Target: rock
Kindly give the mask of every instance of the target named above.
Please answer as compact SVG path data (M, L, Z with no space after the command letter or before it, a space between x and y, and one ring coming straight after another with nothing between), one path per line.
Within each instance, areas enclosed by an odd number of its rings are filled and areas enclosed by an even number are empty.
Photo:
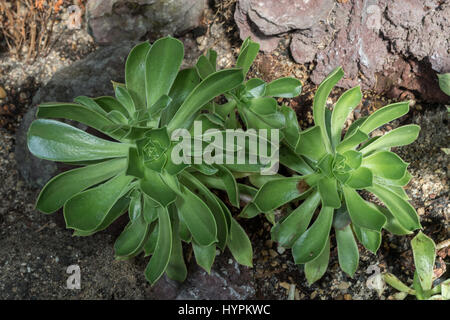
M322 20L326 18L334 5L334 0L318 0L314 1L304 0L300 1L296 0L282 0L278 1L264 0L239 0L236 11L240 11L239 15L245 15L249 18L245 22L247 25L254 24L261 33L266 36L275 35L298 29L308 29L318 24ZM241 20L241 24L238 24L239 28L245 28Z
M248 15L250 19L264 35L275 35L298 29L308 29L318 24L327 17L334 5L334 0L317 0L313 1L307 0L281 0L277 1L267 0L240 0L240 3L244 2L248 2Z
M239 265L234 259L228 262L228 257L224 253L219 256L217 256L209 276L207 272L194 263L191 267L189 271L187 280L181 286L176 299L179 300L244 300L254 298L256 292L251 274L251 270L247 267Z
M383 24L382 32L384 36L388 38L392 44L394 52L399 53L405 56L412 55L418 60L428 59L434 70L440 73L450 72L450 56L448 49L450 46L450 40L448 36L450 33L450 3L446 2L439 6L439 1L408 0L402 3L388 1L386 9L387 23Z
M389 97L404 99L414 99L417 94L424 100L431 102L449 103L449 98L439 90L436 73L450 72L450 55L448 51L450 44L450 3L437 0L408 0L404 2L381 0L365 0L331 1L332 5L327 1L295 1L285 0L280 2L257 0L239 0L236 8L235 19L240 31L241 39L251 35L256 41L262 41L262 49L269 52L274 49L283 33L289 32L291 36L290 50L294 60L301 64L315 62L315 67L310 78L318 85L336 66L342 66L345 72L345 77L338 85L345 88L361 85L363 89L373 89L379 92L387 92Z
M71 101L76 97L82 95L94 97L104 95L110 95L114 93L111 81L124 82L124 70L126 58L129 52L135 43L130 41L123 41L111 46L104 47L92 53L85 58L76 62L71 65L56 72L50 81L43 87L39 90L33 98L33 106L43 102L56 101L67 102Z
M238 26L240 34L240 38L243 40L249 37L260 44L260 50L266 52L270 52L276 49L280 40L277 36L266 36L259 31L256 27L252 26L252 24L247 15L248 9L248 2L241 1L243 2L237 2L234 17L235 21Z
M203 15L203 11L207 8L207 0L97 0L92 0L87 3L87 13L89 29L96 42L100 44L105 44L112 43L123 40L138 40L147 34L155 38L167 35L175 35L183 33L201 25L201 19Z
M33 105L35 106L42 102L58 101L63 102L70 102L76 97L81 95L92 96L92 97L113 94L111 80L123 82L125 60L134 43L130 42L122 42L115 45L102 48L83 59L74 63L70 66L62 69L56 73L52 78L44 87L40 88L33 98ZM15 153L18 169L22 176L29 185L36 188L41 187L57 172L58 166L53 162L36 158L28 151L26 138L28 129L35 117L36 107L32 107L24 116L23 120L16 133L16 144Z
M369 10L369 1L355 1L352 5L349 1L346 5L351 16L348 25L337 32L333 41L324 49L318 52L316 57L317 65L313 72L311 77L312 81L318 84L334 69L338 66L342 66L345 72L343 80L339 84L346 89L361 84L365 89L374 87L376 83L375 73L381 71L388 59L393 54L390 54L384 41L379 35L380 22L381 16L373 9ZM359 73L362 73L363 77L359 77Z
M21 123L16 133L16 141L15 156L18 169L24 179L31 187L36 188L41 187L57 173L57 167L56 163L49 161L39 159L35 157L28 151L27 144L27 131L32 122L35 118L36 108L33 108L25 114Z
M449 99L439 89L436 73L448 72L450 68L450 55L447 50L450 46L450 42L447 36L450 32L450 3L441 3L430 0L407 0L408 4L382 0L373 0L353 1L337 5L331 16L330 21L343 21L342 16L348 17L348 23L331 26L324 34L335 33L333 41L322 50L310 37L294 35L291 45L293 58L300 63L316 61L317 65L310 78L318 85L334 67L341 65L346 73L339 85L346 88L361 84L364 89L374 89L378 92L387 92L391 98L412 98L418 93L422 99L431 102L448 103Z
M299 32L294 34L291 41L290 48L291 53L294 60L298 63L302 64L311 62L315 59L318 49L326 47L331 39L330 34L321 26L316 26L311 29L305 32Z
M4 88L0 86L0 99L3 99L7 97L7 94Z

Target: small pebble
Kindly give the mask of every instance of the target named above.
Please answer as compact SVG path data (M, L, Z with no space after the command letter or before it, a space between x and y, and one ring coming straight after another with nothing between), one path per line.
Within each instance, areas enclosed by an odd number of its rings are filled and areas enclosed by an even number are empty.
M0 86L0 99L3 99L7 97L7 96L6 92L4 88Z

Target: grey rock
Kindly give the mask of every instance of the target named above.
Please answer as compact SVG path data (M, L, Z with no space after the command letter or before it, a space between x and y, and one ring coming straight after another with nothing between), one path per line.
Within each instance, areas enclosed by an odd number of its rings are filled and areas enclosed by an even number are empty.
M33 105L35 106L43 102L57 101L62 102L70 102L76 97L81 95L92 96L92 97L113 94L111 80L123 82L124 76L124 67L126 58L134 43L128 41L99 49L82 60L76 62L69 66L58 71L44 87L40 88L33 98ZM33 187L42 187L57 171L57 165L53 162L48 161L36 158L28 151L26 138L28 129L36 114L36 107L33 107L25 114L22 122L16 133L16 141L15 154L19 171L27 183Z
M65 102L71 101L76 97L80 95L90 96L94 97L104 95L109 95L113 94L113 88L111 81L124 82L124 70L126 58L129 52L135 43L130 41L123 41L111 46L103 47L87 56L86 58L76 62L71 65L56 72L50 81L43 87L39 90L33 98L33 104L36 105L42 102L58 101Z
M239 10L248 16L250 22L254 24L261 33L267 36L279 34L298 29L308 29L318 24L321 20L325 20L334 5L334 0L318 0L314 1L304 0L281 0L277 1L267 0L239 0Z
M32 122L35 118L36 108L32 108L25 114L19 127L16 133L16 139L15 156L17 163L17 167L23 178L31 187L36 188L41 187L57 172L57 165L53 162L39 159L35 157L28 151L27 144L27 131Z
M247 267L239 265L234 259L230 259L228 255L222 254L217 257L210 274L195 264L190 269L187 280L181 286L176 297L177 300L242 300L254 298L256 292L254 282L252 277L251 270Z
M255 285L250 269L239 264L227 254L223 254L217 256L210 274L200 267L193 260L189 266L187 278L183 284L170 279L165 275L153 286L146 293L146 298L158 300L160 299L195 300L242 300L254 298L256 292Z
M200 25L203 12L207 7L207 0L92 0L87 3L87 13L89 29L96 42L100 44L108 44L123 40L138 40L148 33L154 38L169 35L176 35L190 30Z

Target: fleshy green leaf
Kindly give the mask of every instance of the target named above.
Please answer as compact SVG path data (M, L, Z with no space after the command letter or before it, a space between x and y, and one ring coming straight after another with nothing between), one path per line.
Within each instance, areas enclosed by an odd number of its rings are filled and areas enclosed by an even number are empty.
M314 173L314 171L306 162L303 158L295 153L290 147L287 146L283 147L279 150L279 155L280 163L292 170L299 173L303 175L306 175Z
M195 177L183 171L182 176L182 183L186 186L193 192L197 193L197 194L207 205L211 210L214 216L215 221L217 226L217 230L218 246L224 251L227 241L228 237L228 224L226 220L225 214L222 209L220 205L212 192Z
M354 150L349 150L345 152L344 151L343 155L345 159L345 163L349 165L352 169L356 170L357 169L361 166L362 161L362 157L363 158L361 153Z
M277 224L272 228L271 233L272 239L278 242L282 246L287 248L291 247L294 242L305 232L309 225L313 215L320 202L320 196L318 192L314 191L304 202L287 216L282 222Z
M365 167L360 167L357 169L352 171L350 176L348 179L345 183L348 186L354 189L361 189L366 188L372 186L373 182L373 176L371 170Z
M148 52L145 64L145 82L147 109L151 106L163 95L168 95L172 85L176 78L184 56L184 48L182 42L172 37L166 37L155 41Z
M167 107L162 111L161 116L161 126L167 125L179 108L184 101L192 91L199 83L200 79L195 69L193 68L188 68L180 71L177 76L173 84L169 93L169 97L171 98L171 101Z
M386 151L380 151L363 158L362 166L369 168L375 175L388 179L395 180L401 179L404 175L406 171L408 164L403 161L399 156L392 152Z
M182 186L182 196L178 197L177 202L177 207L182 218L186 224L194 239L199 245L207 246L217 241L217 228L214 216L206 204L197 196L188 189Z
M212 244L208 246L201 246L195 243L195 240L192 244L193 249L195 257L197 264L210 274L211 268L216 256L216 248L215 244Z
M42 212L47 213L53 213L63 206L66 201L76 194L94 185L104 181L112 177L125 169L126 159L124 158L118 158L96 164L94 164L64 172L51 179L44 187L41 191L37 200L36 208Z
M390 273L386 273L383 278L386 282L387 283L394 288L402 292L404 292L410 294L415 295L415 290L412 289L407 286L400 280L397 277Z
M345 139L337 145L336 150L337 152L342 154L349 150L354 149L361 143L367 140L369 136L357 128L354 131L351 135L345 137Z
M426 290L423 288L422 287L417 270L416 269L414 273L413 284L413 288L415 289L415 293L417 300L425 300L429 298L429 290Z
M114 178L98 186L79 193L67 201L64 206L64 217L68 228L84 231L91 231L101 224L110 210L120 197L122 197L127 190L127 188L134 177L119 175Z
M254 202L257 206L262 212L268 212L277 208L293 200L301 197L307 191L309 187L305 186L303 180L304 180L304 176L300 177L281 178L270 181L263 185L260 189L255 197Z
M286 121L286 125L284 129L283 130L284 135L287 142L291 147L295 148L299 138L299 132L300 130L298 122L295 111L287 106L283 105L281 108L281 112L282 112L284 116Z
M372 143L365 147L359 150L365 155L374 150L387 148L399 146L407 145L411 143L417 139L420 130L420 126L416 125L406 125L395 129L389 132L382 136Z
M244 76L246 75L249 69L257 55L259 51L259 44L250 40L242 44L240 53L236 62L236 67L241 68Z
M206 52L206 57L207 57L210 63L214 68L214 70L216 70L217 58L217 53L216 51L212 49L208 49L207 54Z
M148 238L143 248L146 257L153 254L155 250L157 242L158 236L158 223L157 221L151 224Z
M331 124L331 135L332 143L333 147L336 147L340 141L341 137L341 132L344 126L346 120L348 116L355 107L361 102L362 96L360 86L356 87L348 90L341 95L336 104L334 108L332 113Z
M130 115L127 110L118 100L111 96L102 96L93 99L98 105L108 113L112 111L117 111L127 118L130 116Z
M115 124L111 119L107 117L105 113L100 113L83 105L67 103L46 103L39 105L37 113L37 118L51 118L55 119L60 118L72 120L85 124L89 126L113 137L117 137L125 133L120 131L115 135L109 133L108 127Z
M75 230L73 234L75 236L89 236L105 229L111 224L118 218L127 211L130 201L126 194L118 200L108 212L104 218L100 225L98 225L95 229L88 231Z
M376 254L377 251L381 243L381 233L373 230L371 230L357 226L357 225L353 224L353 229L358 239L363 245L364 247L373 253Z
M144 163L142 159L139 155L137 149L133 147L132 146L129 150L126 167L126 174L129 175L140 178L144 178L145 176L145 170Z
M350 225L346 225L343 229L335 228L336 239L337 243L339 264L342 270L352 277L356 271L359 261L359 253L357 245Z
M450 96L450 73L447 73L443 74L437 74L439 81L439 85L441 90L445 93Z
M172 247L172 231L170 218L167 209L168 208L160 207L158 211L158 237L155 249L153 254L145 270L145 275L147 280L153 285L162 276L166 269L170 260Z
M135 190L131 193L130 198L131 198L128 211L130 221L132 221L140 217L143 209L141 195L142 193L136 190Z
M386 222L386 218L380 211L375 208L371 206L364 200L361 197L355 190L351 188L346 186L342 186L343 191L346 204L349 214L353 223L361 227L379 232Z
M322 201L323 205L327 207L337 208L341 207L341 202L339 194L337 188L337 183L336 179L332 178L324 177L318 181L318 188Z
M198 85L193 90L185 100L168 124L168 132L172 132L174 130L183 126L187 119L198 111L208 102L219 95L236 87L242 83L243 79L243 75L241 69L226 69L213 73L206 78Z
M157 219L158 215L157 207L160 205L144 193L141 193L142 197L142 213L144 218L147 223L151 223L155 221Z
M274 97L293 98L299 95L302 89L302 83L297 79L289 77L285 77L283 78L279 78L267 84L266 93L264 95Z
M250 110L257 114L263 115L267 115L275 113L277 110L277 103L275 99L274 98L266 97L263 97L259 98L251 99L249 105Z
M147 236L149 228L149 224L145 222L142 216L141 216L136 219L130 222L130 223L119 236L116 241L114 245L114 249L116 257L125 257L132 256L138 253L142 248L147 240Z
M329 260L330 254L330 241L328 236L327 241L325 247L319 256L315 259L311 261L306 263L304 269L305 275L309 285L312 285L316 281L320 279L325 273L328 267Z
M257 78L253 78L248 80L245 84L245 94L244 92L245 97L250 98L256 98L260 97L265 96L266 88L266 83L261 79Z
M408 230L402 226L392 213L386 208L380 206L376 206L386 217L387 221L385 227L384 225L384 229L385 229L392 233L396 235L405 235L412 234L412 231Z
M148 42L144 42L135 46L130 52L127 58L125 69L125 80L126 86L135 104L137 110L146 109L146 102L145 79L145 71L146 63L145 65L146 57L151 47Z
M432 287L433 270L435 261L436 252L436 248L435 244L432 239L428 237L420 231L412 240L411 243L417 275L420 282L421 286L424 290L430 290Z
M183 254L183 250L181 240L179 236L179 222L177 213L176 209L173 205L168 208L172 224L172 248L169 263L166 269L166 273L169 278L175 280L179 282L183 282L186 278L187 274L187 268L184 259Z
M332 222L334 209L329 207L322 207L318 217L309 229L308 229L297 239L292 248L292 253L296 264L303 264L312 261L318 257L322 252L324 250L328 240Z
M368 191L371 192L384 203L389 210L394 216L404 229L411 231L421 228L418 215L412 206L405 200L393 192L380 185L374 183L372 187L367 188Z
M322 139L322 135L320 127L316 126L308 129L300 133L300 138L298 141L295 151L298 154L303 155L314 161L319 161L326 153L326 148L324 143L324 139Z
M161 174L155 171L151 170L145 170L145 178L140 180L140 186L143 191L153 200L157 202L161 205L165 207L176 200L176 194L164 180Z
M28 132L27 139L28 148L32 154L40 158L53 161L68 162L84 161L95 160L127 156L129 145L127 144L113 142L98 138L72 126L55 120L38 119L32 122Z
M134 102L130 94L126 88L121 86L117 86L115 89L115 94L118 101L126 108L128 113L132 116L134 115L136 111L136 107Z
M344 73L341 67L338 67L329 74L321 83L315 95L313 103L313 114L315 125L319 127L322 134L324 144L327 151L331 153L331 146L326 127L325 116L326 102L330 93L332 89L344 75Z
M206 56L202 55L201 55L198 60L196 64L196 68L199 75L202 79L206 78L207 76L216 71L215 69Z
M235 179L232 174L230 170L229 170L224 166L220 165L216 165L216 167L219 171L216 175L220 178L227 193L229 199L232 205L238 208L239 208L239 192L237 184Z
M405 102L401 102L388 105L376 111L372 114L364 121L360 127L360 130L365 133L368 134L377 128L389 122L402 116L407 113L408 113L409 109L409 101Z
M230 238L229 237L228 247L232 254L235 259L239 264L251 267L254 265L252 263L253 255L251 243L247 235L244 230L235 219L231 219Z

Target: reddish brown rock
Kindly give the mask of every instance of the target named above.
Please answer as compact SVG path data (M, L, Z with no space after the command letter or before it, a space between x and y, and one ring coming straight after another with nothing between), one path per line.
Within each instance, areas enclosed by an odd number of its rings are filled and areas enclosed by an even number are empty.
M376 81L375 73L381 71L388 59L393 57L388 50L385 42L379 35L379 30L381 26L381 12L370 5L368 5L368 1L354 1L354 3L348 3L344 6L348 11L350 18L347 26L341 29L336 33L335 38L325 49L318 52L316 57L317 65L311 76L312 81L319 84L330 72L338 66L342 66L345 72L345 77L340 83L341 86L348 88L361 84L364 89L375 87Z
M308 10L302 11L304 1L289 1L277 2L249 0L239 0L239 16L244 19L238 23L242 35L256 34L262 35L265 44L272 44L279 39L268 36L285 32L292 34L290 48L293 59L300 64L315 62L315 68L312 73L311 80L318 85L336 66L342 66L345 72L345 77L338 85L347 88L360 84L363 89L374 89L380 92L387 92L394 97L422 98L430 102L449 103L449 98L439 90L436 73L450 72L450 2L437 0L411 0L399 1L377 0L352 0L335 2L333 9L324 18L323 11L317 13L314 6L326 6L326 2L314 2ZM264 48L271 50L275 45ZM295 13L296 17L289 20ZM254 37L257 42L259 37Z
M270 52L277 48L279 42L279 38L275 36L266 36L259 31L254 25L252 28L252 24L247 14L248 10L248 2L237 2L234 17L235 21L238 26L240 34L240 38L244 40L248 37L251 37L253 41L259 42L260 46L260 50L266 52Z

